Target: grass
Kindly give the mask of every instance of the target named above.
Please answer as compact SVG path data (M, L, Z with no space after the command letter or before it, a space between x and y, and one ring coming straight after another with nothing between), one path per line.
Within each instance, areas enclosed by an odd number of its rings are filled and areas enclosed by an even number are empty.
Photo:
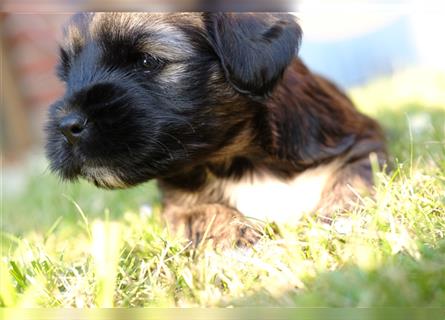
M70 185L63 184L46 171L34 166L24 191L14 195L5 195L2 204L2 259L0 263L0 305L14 307L38 307L213 306L335 306L341 307L396 306L445 306L445 75L419 70L405 72L390 79L382 79L365 87L352 90L351 95L363 111L379 119L386 129L394 166L391 174L377 172L376 199L364 198L361 204L348 213L336 216L330 226L307 216L296 226L267 226L279 229L280 235L270 235L261 240L253 249L231 250L219 253L201 248L194 251L187 250L187 243L167 233L160 221L159 195L153 182L127 191L101 191L85 183Z

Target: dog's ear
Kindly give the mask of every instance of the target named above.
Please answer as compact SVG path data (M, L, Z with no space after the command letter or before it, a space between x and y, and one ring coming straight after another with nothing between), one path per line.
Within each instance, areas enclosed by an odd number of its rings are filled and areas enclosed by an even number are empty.
M204 13L203 19L206 26L210 44L219 58L227 79L233 86L239 92L256 96L264 96L271 90L297 52L300 43L302 32L293 15L289 14L245 13Z

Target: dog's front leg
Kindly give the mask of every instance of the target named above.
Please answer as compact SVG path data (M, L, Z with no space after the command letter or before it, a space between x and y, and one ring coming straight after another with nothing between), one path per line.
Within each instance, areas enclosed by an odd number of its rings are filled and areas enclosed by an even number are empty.
M201 244L208 244L216 248L225 249L235 247L244 247L254 244L261 236L260 231L239 212L236 210L227 206L219 204L201 204L186 209L175 206L167 206L164 211L164 215L170 228L176 233L180 233L190 240L195 247Z
M322 200L316 211L323 217L327 218L329 222L332 214L336 212L343 212L352 210L356 207L362 196L371 195L376 191L373 188L374 180L371 161L368 155L365 155L360 158L356 159L352 157L354 160L343 165L336 173L328 186L325 190L322 196ZM386 155L383 149L374 151L376 163L383 169L386 162Z

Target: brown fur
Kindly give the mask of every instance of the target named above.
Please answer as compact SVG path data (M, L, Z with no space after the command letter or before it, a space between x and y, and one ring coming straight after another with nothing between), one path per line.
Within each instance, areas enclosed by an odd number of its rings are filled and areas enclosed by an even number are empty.
M198 145L206 145L213 141L223 141L206 149L200 149L179 166L171 165L167 174L161 171L155 176L163 193L164 218L173 231L181 232L196 244L210 238L215 247L253 244L260 236L256 227L246 216L265 209L261 205L276 207L276 212L268 212L267 218L274 221L286 209L291 210L291 219L286 217L285 222L295 223L302 213L316 212L321 216L328 216L338 210L343 210L356 202L359 194L372 192L372 174L369 155L374 152L382 164L386 158L384 137L378 123L358 111L348 97L331 82L310 72L299 58L294 57L282 75L269 80L257 92L272 90L260 98L251 92L252 83L229 73L236 67L236 61L230 68L224 65L233 53L230 46L219 49L222 42L240 38L230 32L244 19L234 14L166 14L104 13L82 18L84 26L74 23L67 29L65 50L73 55L87 42L105 38L117 38L141 28L149 35L141 50L170 61L154 81L173 88L187 75L187 59L191 59L204 48L207 55L211 50L202 42L209 41L211 31L218 35L218 28L226 23L226 32L215 38L213 48L223 61L214 60L208 68L206 87L211 96L206 97L208 104L202 112L184 119L193 121L180 135L171 137L172 145L179 144L187 152ZM288 20L280 20L274 15L264 15L259 18L273 27L261 35L272 43L291 30L299 32L299 27ZM124 176L112 177L117 171L93 168L85 175L100 185L111 188L131 185ZM207 123L219 123L217 129L203 126ZM296 203L306 198L310 200L307 205ZM256 15L249 15L248 20L252 22ZM218 21L209 27L211 19ZM255 207L255 202L262 204Z
M315 210L322 217L329 217L334 211L343 210L357 202L358 196L372 191L372 174L369 157L369 153L376 153L382 166L386 156L383 133L375 121L357 111L350 99L333 84L327 80L310 72L299 59L295 58L284 74L283 78L265 103L270 116L267 130L272 130L272 140L268 141L266 150L260 147L263 139L268 139L268 135L260 136L253 134L255 125L254 118L233 143L220 152L205 166L194 168L188 173L159 181L164 194L165 217L170 224L177 225L179 221L186 223L186 235L193 240L200 238L193 234L202 234L204 227L208 227L213 242L228 245L227 235L239 236L238 243L251 243L259 235L252 226L252 233L239 233L240 220L246 226L252 223L243 218L243 214L232 207L225 193L228 182L224 178L239 167L239 176L232 179L235 183L242 176L256 174L277 176L284 181L290 180L305 171L323 164L339 161L338 168L329 179L322 193L321 200ZM285 141L290 130L298 130L305 139L296 151L284 149L290 145ZM310 135L312 118L319 120L320 133L316 139ZM248 162L247 169L237 162ZM209 224L216 215L217 223ZM274 202L274 195L270 194L270 201Z

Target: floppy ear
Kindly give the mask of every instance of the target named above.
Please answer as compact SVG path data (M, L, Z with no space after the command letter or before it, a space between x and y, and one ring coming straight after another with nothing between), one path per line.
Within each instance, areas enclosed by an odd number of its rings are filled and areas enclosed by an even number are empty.
M289 14L245 13L205 13L203 17L206 26L210 44L219 58L227 79L238 92L258 96L264 96L271 90L297 52L300 42L302 32L293 15Z

